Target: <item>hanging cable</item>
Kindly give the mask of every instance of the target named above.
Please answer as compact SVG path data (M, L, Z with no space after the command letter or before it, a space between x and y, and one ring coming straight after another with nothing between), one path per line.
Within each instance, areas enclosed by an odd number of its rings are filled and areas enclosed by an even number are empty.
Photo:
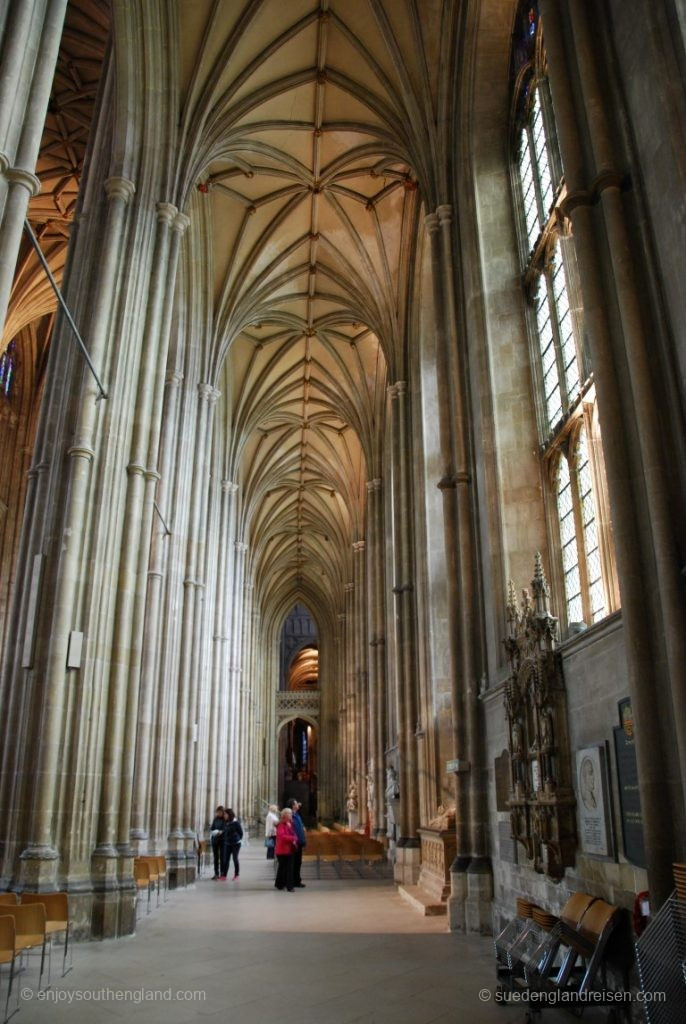
M166 536L171 536L171 532L168 527L161 513L156 501L153 501L154 508L164 528Z
M37 239L28 220L24 219L24 227L55 293L59 303L69 323L91 371L95 380L100 393L96 398L96 402L102 399L107 399L108 395L104 390L86 347L51 271Z

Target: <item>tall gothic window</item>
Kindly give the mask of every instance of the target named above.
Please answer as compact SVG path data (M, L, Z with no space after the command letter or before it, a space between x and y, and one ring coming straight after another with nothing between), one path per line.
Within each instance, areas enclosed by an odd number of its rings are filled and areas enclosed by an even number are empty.
M558 557L550 572L569 631L596 623L619 606L593 375L583 337L583 317L570 227L561 209L565 186L546 71L546 60L537 2L520 2L516 15L512 49L512 164L524 283L527 297L532 368L551 545Z

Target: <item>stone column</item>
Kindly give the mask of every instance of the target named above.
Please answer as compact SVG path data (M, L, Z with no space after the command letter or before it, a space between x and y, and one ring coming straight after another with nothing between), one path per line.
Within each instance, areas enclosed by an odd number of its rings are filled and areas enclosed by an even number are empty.
M225 799L226 777L228 706L228 674L229 660L231 595L228 589L229 579L229 551L231 542L238 484L225 479L221 484L222 501L220 533L219 570L217 581L217 598L215 604L215 630L213 639L212 692L210 706L210 737L208 755L208 772L206 798L206 805L208 809Z
M399 774L400 792L399 831L395 869L396 881L415 885L419 874L420 842L418 837L419 813L416 736L417 712L417 671L413 559L411 536L413 521L410 493L410 466L411 454L406 381L399 381L390 387L393 448L393 500L395 557L393 590L395 594L399 725Z
M42 741L36 755L36 775L42 780L37 792L29 846L22 855L24 872L29 870L29 861L55 861L57 854L53 846L52 813L57 805L58 766L61 757L63 724L66 702L66 666L69 632L78 626L75 618L80 565L88 526L86 511L92 473L99 407L95 400L99 392L90 374L85 373L81 391L74 443L69 450L67 501L57 575L57 585L51 615L50 641L45 674L45 697ZM101 253L100 272L94 296L90 335L90 354L96 368L103 362L110 324L116 274L119 261L126 206L134 191L134 183L122 178L110 178L104 183L109 202ZM37 864L37 883L54 881L51 869L47 876Z
M356 769L355 760L356 702L354 684L354 583L350 582L345 584L345 704L344 789L345 793L354 778L359 788L359 779L355 778Z
M161 522L152 535L142 660L141 675L141 696L134 782L131 839L146 840L149 834L150 792L152 777L153 726L155 715L161 712L160 694L157 690L157 670L159 662L160 619L162 600L162 588L169 551L168 539ZM179 373L172 372L166 376L167 398L164 413L160 446L160 476L158 494L158 505L168 517L167 526L172 526L169 504L172 492L171 482L175 431L179 413L180 386L184 377Z
M558 0L545 0L541 3L556 125L568 192L562 208L571 221L583 299L585 331L590 347L602 434L621 597L630 690L636 718L636 743L647 865L652 906L656 909L672 891L671 861L686 858L686 840L684 836L685 721L683 669L685 662L684 595L674 543L676 529L666 496L665 475L667 470L658 427L659 407L641 309L633 244L626 227L619 184L624 177L623 154L616 155L609 140L607 94L601 90L587 10L569 4L571 34L568 39ZM608 280L619 319L609 316ZM654 604L646 605L646 593L654 595ZM669 755L677 749L679 765ZM604 234L607 246L598 241Z
M26 105L21 116L21 130L12 167L7 153L0 153L0 183L4 177L7 183L4 198L0 191L2 221L0 227L0 333L5 320L16 264L24 221L27 213L29 199L40 191L40 183L34 175L62 32L67 0L48 0L43 21ZM31 33L35 28L27 25L27 19L37 8L25 0L23 4L15 4L8 20L8 37L3 51L2 74L0 78L0 112L0 130L4 127L2 142L7 143L7 133L14 106L15 90L20 75L24 48L31 43Z
M98 843L93 857L105 861L130 852L129 838L132 772L135 753L135 735L138 706L139 664L130 678L133 633L137 625L133 618L140 544L143 540L141 527L144 512L145 482L153 391L159 340L159 326L168 258L169 227L177 212L175 207L162 202L158 207L158 221L145 326L142 341L142 356L135 402L135 414L128 475L114 630L111 652L98 830ZM96 871L106 870L104 863Z
M224 799L234 802L237 791L239 767L239 733L241 709L241 682L242 678L241 663L243 608L245 593L244 586L248 545L243 541L235 541L233 546L235 562L233 574L233 594L231 624L231 645L229 711L227 724L228 732L228 783Z
M384 744L386 732L386 710L384 581L382 480L377 478L367 482L367 613L369 645L369 696L368 717L369 759L373 762L372 771L374 798L372 836L378 838L386 836L384 795L385 787Z
M354 582L353 599L354 625L354 673L353 680L357 712L355 724L355 769L360 797L360 806L359 825L364 826L366 819L366 803L365 788L366 768L368 757L368 739L367 735L368 719L368 680L367 675L368 653L366 637L366 585L365 540L358 540L353 543L353 578Z
M179 677L171 806L171 829L169 837L169 850L176 868L176 882L186 882L186 848L190 849L189 824L186 818L188 808L185 801L188 769L193 767L189 749L192 739L192 679L196 597L196 590L203 585L198 579L200 536L203 526L201 517L206 479L205 459L201 457L195 462L191 492L191 503L186 550L186 565L179 665ZM210 407L219 398L219 392L211 384L201 383L198 388L196 451L205 454Z
M249 671L250 657L250 629L252 622L254 585L244 581L244 603L242 620L241 679L239 690L240 698L239 708L238 767L237 773L236 808L237 815L245 816L247 812L248 773L250 733L253 726L250 695L252 684Z
M196 865L193 849L199 824L198 802L201 790L203 769L201 765L206 755L206 751L201 751L199 740L202 728L202 718L208 684L208 673L205 655L208 647L205 609L208 598L206 575L207 514L211 473L211 457L214 423L213 410L222 392L212 387L209 392L209 413L199 476L200 501L196 542L196 593L193 611L192 646L190 671L191 707L189 763L187 768L184 807L185 835L189 875L194 878Z
M487 808L488 784L482 749L482 718L478 695L479 664L478 653L481 647L480 593L476 552L475 504L469 434L470 411L466 376L457 329L456 277L453 262L453 211L449 205L437 207L440 230L440 263L443 279L445 329L440 338L446 346L445 358L450 376L450 414L451 454L453 470L456 557L458 596L453 591L451 612L457 616L452 619L457 636L459 686L461 693L461 713L464 718L465 758L468 763L466 784L468 799L468 890L465 909L465 927L469 932L484 932L491 928L492 876L490 862L487 856Z

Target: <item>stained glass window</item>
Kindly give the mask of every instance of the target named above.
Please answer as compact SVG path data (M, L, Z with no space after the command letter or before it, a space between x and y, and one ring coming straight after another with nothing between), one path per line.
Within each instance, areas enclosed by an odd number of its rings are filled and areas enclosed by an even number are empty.
M15 374L15 342L11 341L0 358L0 390L6 399L10 397L13 382Z

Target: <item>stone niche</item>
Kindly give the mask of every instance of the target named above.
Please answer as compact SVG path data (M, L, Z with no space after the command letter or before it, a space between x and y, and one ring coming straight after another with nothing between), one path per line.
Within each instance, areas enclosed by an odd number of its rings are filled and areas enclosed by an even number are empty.
M557 619L550 614L548 586L543 573L540 554L536 554L532 587L533 599L527 590L523 590L523 598L518 608L514 588L510 582L507 611L508 635L504 642L510 663L510 673L505 690L505 708L507 717L511 783L509 802L512 837L522 845L535 870L557 881L563 876L565 868L574 864L577 845L571 757L567 720L566 696L557 646Z

